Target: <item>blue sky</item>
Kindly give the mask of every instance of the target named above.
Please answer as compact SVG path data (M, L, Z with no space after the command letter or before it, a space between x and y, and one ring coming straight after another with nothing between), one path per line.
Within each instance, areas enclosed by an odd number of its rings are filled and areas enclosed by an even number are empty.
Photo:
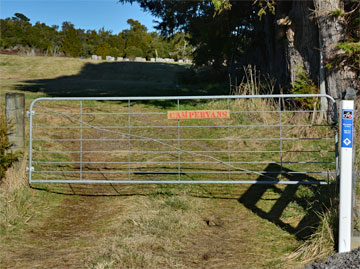
M125 29L129 28L126 21L131 18L139 21L147 27L149 31L155 31L153 20L157 20L157 18L152 17L150 13L144 13L137 3L124 5L115 0L53 0L0 0L0 18L2 19L13 16L16 12L21 13L31 19L31 23L33 24L39 21L48 25L61 25L63 21L69 21L74 24L76 28L81 28L86 30L91 29L99 30L102 26L107 30L112 30L115 35Z

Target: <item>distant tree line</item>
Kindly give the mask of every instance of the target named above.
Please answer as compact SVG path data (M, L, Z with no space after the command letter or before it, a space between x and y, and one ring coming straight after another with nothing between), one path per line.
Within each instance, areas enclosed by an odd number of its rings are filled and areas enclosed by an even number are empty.
M188 41L189 36L182 32L177 32L166 38L156 32L148 32L146 27L136 20L130 19L127 22L131 28L122 31L118 34L114 34L110 31L102 28L97 31L80 29L75 28L73 24L67 21L62 23L61 31L57 25L49 26L44 23L36 22L34 25L30 23L30 19L21 13L15 13L13 17L4 19L0 19L0 49L20 49L30 51L34 51L39 54L48 55L64 55L74 57L88 57L95 54L103 57L107 56L132 58L136 57L153 58L157 57L162 58L170 58L179 59L190 58L193 50Z

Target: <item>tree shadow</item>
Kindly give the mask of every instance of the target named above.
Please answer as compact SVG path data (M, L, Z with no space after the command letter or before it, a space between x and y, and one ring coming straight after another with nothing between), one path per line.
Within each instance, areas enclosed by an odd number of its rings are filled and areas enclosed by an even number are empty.
M273 223L289 233L295 235L298 240L304 240L314 233L319 225L321 213L330 206L332 197L332 185L286 185L284 189L272 184L255 184L250 186L247 190L237 201L242 204L260 217ZM298 223L296 227L294 227L288 223L284 222L281 218L285 210L291 203L295 203L301 207L305 213L305 215ZM263 196L268 191L279 194L280 198L274 199L275 202L269 211L267 212L260 208L257 204L259 201L264 200ZM289 174L292 170L281 168L285 171L286 177L289 181L295 181L299 180L304 181L319 181L314 178L303 174ZM273 171L280 171L280 166L276 164L270 164L264 171L272 172L271 177L277 178L280 174L274 174ZM269 181L267 177L260 176L256 181ZM308 193L308 195L300 196L299 198L299 192Z
M22 81L22 84L16 86L16 90L31 92L42 93L52 97L105 97L164 96L209 95L228 94L226 85L222 85L205 81L195 84L182 83L179 78L179 74L184 73L189 67L185 65L162 63L136 62L110 62L92 63L90 62L85 64L78 74L46 79L39 79ZM152 105L163 107L173 106L174 101L170 102L162 100L154 100Z

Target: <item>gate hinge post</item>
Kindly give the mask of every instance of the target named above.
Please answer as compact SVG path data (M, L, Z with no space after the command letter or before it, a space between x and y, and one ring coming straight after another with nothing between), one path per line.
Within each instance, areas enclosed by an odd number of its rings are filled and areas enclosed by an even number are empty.
M25 117L29 118L31 114L32 115L35 115L35 111L26 111L26 113Z
M34 167L29 167L31 168L27 167L26 168L26 172L31 172L29 171L34 172Z

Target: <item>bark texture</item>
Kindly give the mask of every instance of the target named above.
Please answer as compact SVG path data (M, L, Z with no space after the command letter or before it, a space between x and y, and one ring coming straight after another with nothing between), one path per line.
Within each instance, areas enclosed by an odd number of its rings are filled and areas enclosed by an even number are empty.
M339 17L331 14L337 10L344 12L344 7L341 0L314 0L315 11L314 14L318 23L319 33L319 37L321 45L321 51L323 55L323 60L325 63L330 61L338 52L335 46L340 42L345 41L345 22L340 15ZM350 85L354 75L350 70L325 69L325 85L327 93L336 99L341 99L343 94Z
M319 80L319 63L320 59L319 44L319 35L317 26L315 21L309 19L313 3L310 1L294 1L280 1L277 3L275 15L267 13L260 22L262 31L260 35L262 38L262 48L261 52L257 51L255 57L257 57L256 63L260 66L265 66L262 71L270 74L275 77L281 86L293 85L297 74L303 68L311 79L317 83Z
M260 71L266 72L275 77L281 86L290 85L294 83L297 73L303 68L309 77L319 86L321 93L327 93L336 99L340 100L348 87L356 87L355 83L356 79L356 74L349 69L328 69L324 68L324 64L332 60L339 52L335 46L340 42L345 41L345 22L342 16L334 16L334 11L339 11L344 12L344 8L342 0L313 0L305 1L294 0L290 1L277 1L275 16L271 14L266 14L260 22L262 29L261 37L263 42L261 46L261 51L257 50L255 54L255 63L259 66L266 66ZM326 109L326 105L323 101L322 107Z

